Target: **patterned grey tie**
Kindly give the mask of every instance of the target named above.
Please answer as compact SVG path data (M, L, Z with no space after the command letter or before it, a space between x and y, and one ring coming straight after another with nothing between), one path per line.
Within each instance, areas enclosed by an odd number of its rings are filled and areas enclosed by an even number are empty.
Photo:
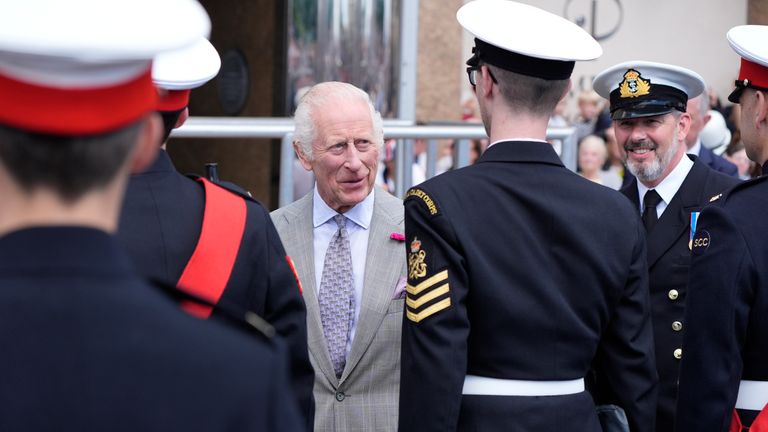
M338 230L333 236L326 252L320 287L319 300L320 315L324 333L328 346L330 357L337 377L341 377L346 361L346 347L354 315L354 293L351 257L349 238L346 228L346 219L345 215L337 214L334 219L338 226Z

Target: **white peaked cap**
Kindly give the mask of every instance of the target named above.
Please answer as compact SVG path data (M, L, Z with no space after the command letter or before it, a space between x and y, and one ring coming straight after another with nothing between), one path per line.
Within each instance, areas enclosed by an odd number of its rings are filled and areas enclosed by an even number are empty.
M602 48L594 38L582 28L562 17L527 4L506 0L476 0L467 3L460 8L456 15L461 26L480 40L504 50L540 59L567 61L594 60L602 55Z
M180 90L193 89L203 85L218 74L221 64L220 56L211 43L205 38L201 36L196 43L181 49L162 53L154 59L152 71L152 79L159 88L170 90Z
M203 7L195 0L0 0L0 98L10 107L18 108L17 112L0 108L0 123L43 133L74 134L100 133L128 124L154 108L156 97L151 81L150 66L152 59L161 52L179 49L192 44L209 34L211 23Z

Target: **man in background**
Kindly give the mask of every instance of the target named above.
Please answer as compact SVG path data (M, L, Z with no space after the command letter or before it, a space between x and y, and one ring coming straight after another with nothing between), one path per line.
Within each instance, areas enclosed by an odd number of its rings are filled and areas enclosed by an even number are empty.
M402 323L405 263L402 253L403 212L402 201L374 185L378 164L378 155L383 143L382 120L366 93L350 84L338 82L328 82L314 85L301 100L295 114L294 148L304 168L313 171L316 181L314 190L292 204L272 212L272 217L288 253L294 258L306 301L310 358L315 370L314 396L316 404L315 431L393 431L397 428L400 375L400 334Z
M687 148L686 153L696 156L705 164L716 171L738 178L738 170L735 164L716 154L710 149L702 145L700 135L702 131L711 118L709 102L709 98L706 89L701 94L688 100L686 112L691 116L691 125L685 139L685 143Z

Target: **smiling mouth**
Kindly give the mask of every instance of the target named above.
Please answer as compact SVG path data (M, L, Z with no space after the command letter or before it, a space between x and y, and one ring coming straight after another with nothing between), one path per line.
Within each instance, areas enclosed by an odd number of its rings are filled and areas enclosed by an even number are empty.
M632 153L636 155L645 155L653 151L656 151L656 147L649 143L635 143L634 145L630 145L625 147L625 152Z
M656 150L649 148L637 148L628 150L626 151L639 155L643 155Z
M356 179L343 181L342 183L352 185L354 185L363 181L366 178L362 178L360 179Z

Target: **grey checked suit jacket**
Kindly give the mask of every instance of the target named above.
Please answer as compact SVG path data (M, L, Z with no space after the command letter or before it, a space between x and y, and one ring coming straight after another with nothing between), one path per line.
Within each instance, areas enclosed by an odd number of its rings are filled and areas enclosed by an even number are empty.
M356 332L343 374L339 380L334 374L321 324L315 280L312 216L313 192L285 207L272 212L272 218L288 254L294 261L303 289L307 312L308 338L310 359L315 370L314 396L316 405L315 420L315 432L396 431L398 423L401 330L404 299L394 299L396 287L406 274L405 246L402 241L389 238L392 233L404 233L403 201L381 190L375 189L374 208L367 250L362 303Z

